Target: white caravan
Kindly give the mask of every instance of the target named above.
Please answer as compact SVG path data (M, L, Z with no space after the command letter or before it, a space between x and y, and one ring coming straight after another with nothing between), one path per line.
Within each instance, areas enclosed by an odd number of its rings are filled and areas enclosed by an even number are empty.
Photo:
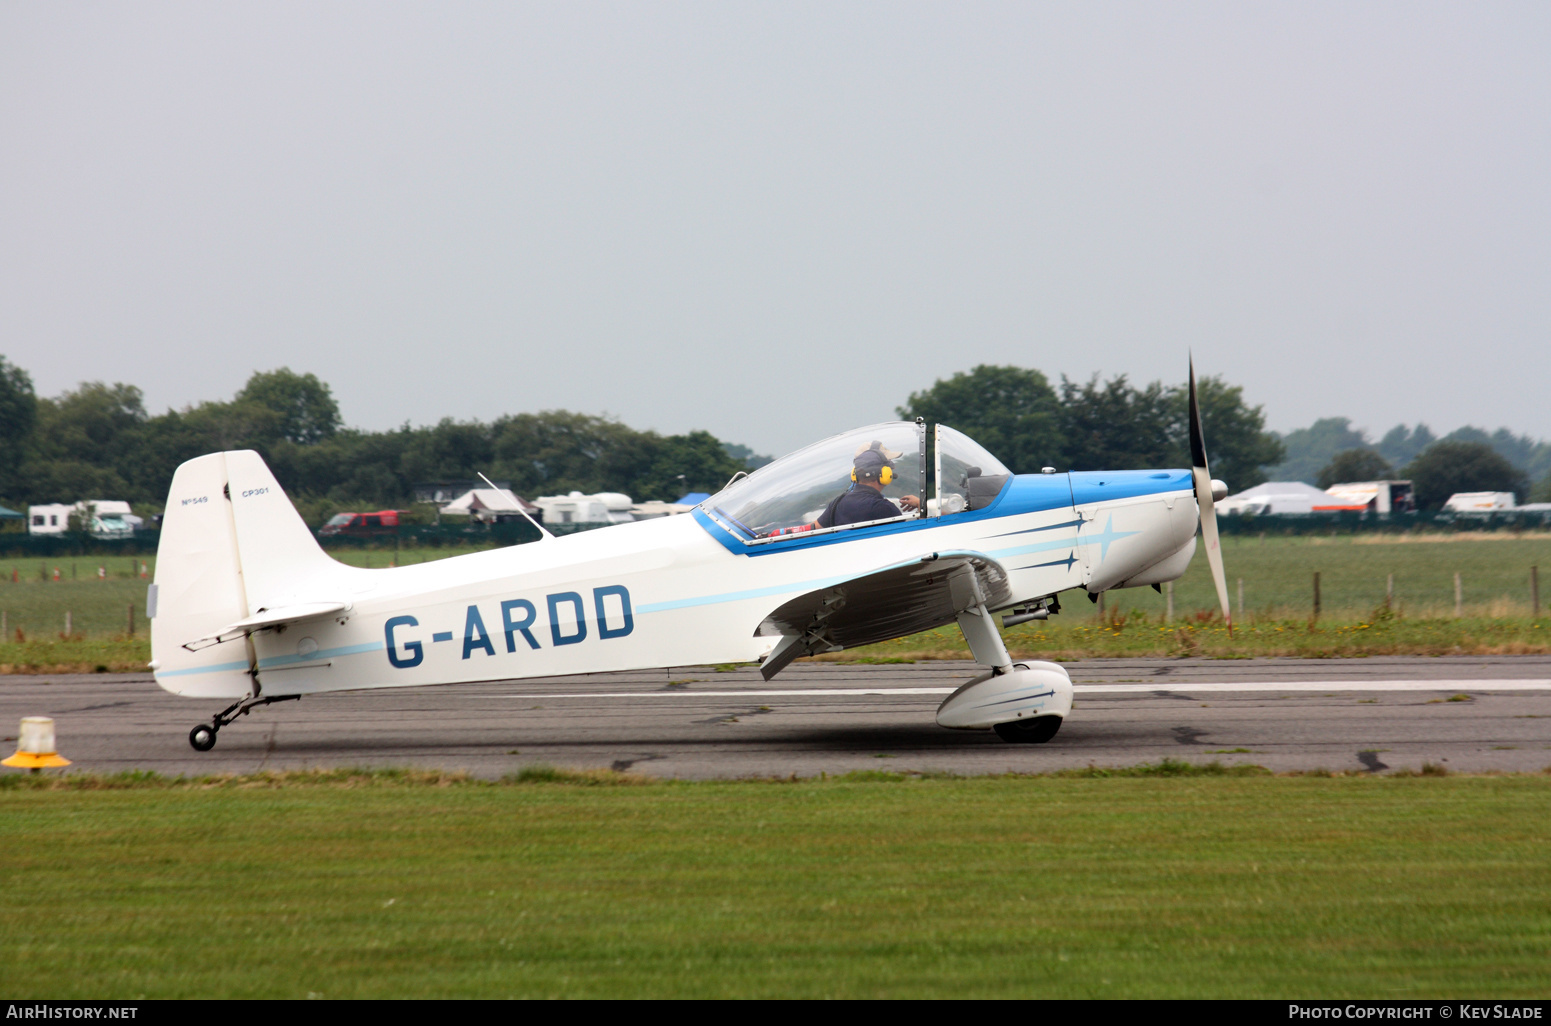
M69 529L69 518L77 512L74 504L40 504L28 506L28 530L31 535L56 535L66 533Z
M548 525L574 523L597 524L620 524L634 521L631 497L622 493L604 493L586 494L579 491L573 491L566 495L539 496L534 502L542 512L542 521Z
M29 533L36 535L60 535L69 531L69 521L72 516L90 516L90 533L97 538L130 538L143 521L132 515L130 503L117 500L85 500L74 504L49 504L29 506L28 519Z
M1516 497L1514 492L1472 492L1470 493L1454 493L1444 504L1444 510L1456 512L1485 512L1516 509Z

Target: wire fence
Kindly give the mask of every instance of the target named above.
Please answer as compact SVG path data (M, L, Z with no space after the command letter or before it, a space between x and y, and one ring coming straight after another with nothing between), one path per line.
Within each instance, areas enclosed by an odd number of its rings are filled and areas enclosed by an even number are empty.
M1331 511L1302 514L1219 514L1218 530L1225 535L1267 535L1271 536L1381 534L1409 533L1518 532L1551 530L1551 510L1515 510L1465 513L1443 512L1376 513L1372 512Z
M529 543L540 538L539 530L524 518L491 523L412 525L377 530L370 534L350 535L318 535L319 545L330 550L489 547ZM153 557L158 550L161 531L152 529L136 532L132 538L102 539L78 532L55 535L33 535L17 532L0 533L0 560L38 559L53 560L125 556ZM544 526L554 535L566 535L612 526L606 523L562 523Z

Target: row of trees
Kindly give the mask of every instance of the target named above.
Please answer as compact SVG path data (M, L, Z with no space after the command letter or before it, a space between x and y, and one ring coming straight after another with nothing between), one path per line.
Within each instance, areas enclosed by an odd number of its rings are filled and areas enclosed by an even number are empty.
M312 375L282 369L255 373L235 397L151 416L136 386L91 382L53 398L37 398L28 374L0 357L0 505L115 497L159 509L177 464L202 453L235 448L258 449L311 521L343 507L407 506L417 482L473 479L479 471L509 481L520 495L619 490L639 499L673 499L687 490L715 490L736 473L769 460L703 431L668 436L633 429L612 419L565 411L509 415L490 422L444 420L435 425L374 432L346 428L329 387ZM981 365L911 394L897 415L951 424L973 436L1017 472L1188 466L1187 386L1132 383L1124 376L1052 383L1036 369ZM1528 490L1528 467L1500 453L1506 445L1532 466L1542 459L1551 470L1551 447L1500 431L1495 437L1470 428L1438 440L1423 426L1396 429L1374 446L1345 419L1326 420L1282 438L1265 429L1263 407L1247 405L1239 388L1212 376L1198 382L1203 422L1213 473L1238 491L1270 479L1362 480L1402 475L1415 479L1419 500L1435 507L1453 491Z
M1428 505L1440 504L1454 491L1514 491L1521 501L1529 495L1551 502L1551 443L1512 433L1503 427L1492 433L1468 425L1439 438L1425 424L1397 425L1375 442L1346 418L1325 418L1282 437L1288 453L1283 464L1268 469L1274 480L1304 480L1322 487L1343 481L1401 478L1414 480L1419 496L1426 480L1429 497L1448 482L1460 485Z
M370 432L345 428L329 387L314 376L283 369L255 374L234 398L152 416L146 412L141 391L132 385L86 383L55 398L36 398L26 373L0 360L0 503L18 504L114 497L160 509L176 466L195 455L226 449L251 448L260 452L311 521L348 506L405 506L419 482L474 479L479 471L510 482L519 495L618 490L639 498L676 498L686 490L713 490L759 459L702 431L667 436L633 429L610 419L563 411L506 416L489 423L446 420L432 426Z
M952 425L968 433L1018 473L1035 473L1044 465L1067 471L1189 466L1187 384L1133 386L1125 376L1076 382L1063 377L1058 389L1040 371L1015 367L981 365L913 394L896 412L905 420L920 416ZM1211 376L1198 381L1198 394L1212 471L1235 491L1267 481L1263 468L1283 460L1283 447L1275 435L1265 430L1263 407L1246 405L1240 388Z

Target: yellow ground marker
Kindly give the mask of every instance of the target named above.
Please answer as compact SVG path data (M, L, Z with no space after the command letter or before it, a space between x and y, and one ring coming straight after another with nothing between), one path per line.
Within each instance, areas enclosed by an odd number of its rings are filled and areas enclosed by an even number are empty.
M45 767L58 767L70 765L71 761L58 755L56 747L54 720L44 717L26 717L21 720L17 753L1 761L0 765L36 770Z

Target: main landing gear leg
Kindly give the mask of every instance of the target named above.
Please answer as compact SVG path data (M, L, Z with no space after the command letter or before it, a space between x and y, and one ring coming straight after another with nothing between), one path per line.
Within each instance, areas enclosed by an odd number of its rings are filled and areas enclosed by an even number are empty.
M287 695L274 697L261 697L250 696L238 701L215 715L210 724L202 724L195 727L190 731L189 742L196 751L205 752L211 750L215 745L219 730L241 716L246 715L254 708L277 702L299 699L302 695Z
M937 713L937 722L944 727L964 729L993 729L1003 740L1016 743L1043 743L1053 739L1071 708L1073 687L1065 669L1051 662L1012 663L989 612L982 603L959 613L959 624L977 662L990 667L990 671L972 679L944 700Z

